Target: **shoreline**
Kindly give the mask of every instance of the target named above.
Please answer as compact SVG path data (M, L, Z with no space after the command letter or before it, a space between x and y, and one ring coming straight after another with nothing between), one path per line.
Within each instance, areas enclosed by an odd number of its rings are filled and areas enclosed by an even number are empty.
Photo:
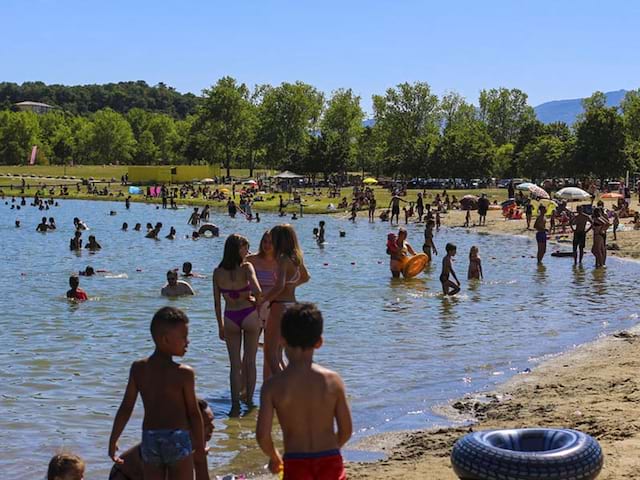
M640 479L640 458L636 455L640 446L640 421L636 418L640 405L640 380L634 379L634 373L640 365L640 323L633 327L577 346L543 361L527 374L518 374L490 391L478 392L432 408L450 426L379 434L364 438L351 448L383 453L387 458L374 462L355 462L346 464L349 478L372 480L403 477L409 471L417 478L432 478L438 480L457 480L450 463L450 452L456 440L472 430L503 428L544 427L574 428L594 436L600 443L605 454L605 462L599 480ZM465 212L453 211L444 216L443 227L464 228L471 232L493 235L533 237L535 232L526 230L525 221L504 221L499 212L489 211L487 226L463 227ZM618 231L617 249L607 253L626 261L638 261L640 257L640 230ZM572 245L550 240L545 262L573 260L548 258L552 250L570 250ZM591 255L587 247L584 262L591 269Z
M469 425L381 434L364 439L356 447L385 452L388 458L377 462L348 464L349 478L358 479L399 478L408 471L414 472L417 478L432 478L440 480L456 479L450 464L449 455L456 440L471 430L480 430L497 428L546 427L574 428L594 436L600 443L605 454L605 465L599 478L605 480L620 479L640 479L640 458L636 455L640 444L640 419L636 418L640 399L640 382L635 379L632 372L640 366L640 323L632 328L578 346L543 362L527 374L517 375L492 391L467 396L444 405L440 412L454 422L466 417L473 419L473 423Z

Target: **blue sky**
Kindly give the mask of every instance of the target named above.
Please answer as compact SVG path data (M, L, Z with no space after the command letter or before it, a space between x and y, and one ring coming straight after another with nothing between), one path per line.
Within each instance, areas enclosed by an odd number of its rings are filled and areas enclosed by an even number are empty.
M550 100L588 96L594 91L640 88L640 2L628 1L555 0L469 1L322 1L288 0L238 1L56 0L0 0L0 81L40 80L47 83L78 84L144 80L153 85L161 81L183 92L199 93L222 76L230 75L251 86L262 83L274 84L302 80L329 94L335 88L349 87L362 97L364 109L370 112L371 96L404 81L427 81L438 96L453 89L476 104L480 89L503 86L527 91L532 106Z

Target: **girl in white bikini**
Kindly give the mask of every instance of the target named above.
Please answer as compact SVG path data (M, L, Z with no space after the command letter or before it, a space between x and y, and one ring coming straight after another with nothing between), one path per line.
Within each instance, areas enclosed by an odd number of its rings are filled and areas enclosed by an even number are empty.
M270 233L278 267L275 285L264 298L265 303L270 303L271 307L270 315L265 327L264 346L265 363L269 365L270 373L274 374L282 370L282 353L279 345L281 321L284 312L289 305L296 303L295 291L297 286L307 282L311 278L303 262L303 256L293 227L287 224L273 227Z

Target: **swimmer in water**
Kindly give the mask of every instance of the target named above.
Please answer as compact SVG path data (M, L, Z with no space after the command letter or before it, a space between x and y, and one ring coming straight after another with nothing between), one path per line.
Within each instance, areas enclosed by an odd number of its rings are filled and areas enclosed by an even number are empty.
M457 247L451 243L447 243L446 248L447 253L443 260L443 266L440 278L442 285L444 295L456 295L460 290L460 283L452 267L452 259L456 253ZM455 280L455 284L449 277L451 274Z
M145 238L149 238L159 240L158 236L160 231L162 227L162 223L158 222L152 229L152 230L147 233L145 237Z
M200 216L198 207L194 207L194 208L193 212L189 218L187 223L190 224L194 227L195 227L199 224L200 220Z
M15 226L16 228L20 228L20 220L16 220L15 222Z
M146 225L147 234L153 230L153 228L154 228L152 224L148 222Z
M49 222L48 229L51 230L55 230L57 229L55 221L56 220L52 217L49 218Z
M134 229L134 231L141 231L141 225L140 223L136 223Z
M174 240L176 235L176 231L174 227L170 227L170 231L168 235L164 238L171 240Z
M76 230L75 234L74 232L74 236L70 241L70 250L74 251L78 251L82 249L82 238L81 240L82 233L80 230Z
M192 278L206 278L206 276L200 274L192 271L192 263L190 262L184 262L182 268L182 275L183 277Z
M84 301L88 300L87 294L84 290L79 287L79 276L73 275L69 277L69 284L71 288L67 291L66 296L69 299L76 301Z
M126 222L124 222L122 226L121 230L126 232L128 229L128 223Z
M428 257L430 262L432 259L432 253L438 255L437 249L433 240L433 229L436 223L432 219L427 221L424 233L424 238L423 251Z
M195 293L191 286L186 282L178 279L178 273L173 270L169 270L166 275L167 280L167 284L161 289L161 295L167 297L188 296L195 295Z
M318 229L319 227L317 242L321 244L326 242L325 241L325 221L321 221L320 220Z
M48 230L47 219L46 217L42 217L42 220L40 224L39 223L36 229L37 232L46 233Z
M85 276L89 277L95 275L95 271L92 266L87 266L85 270L81 270L79 273L80 276Z
M481 260L479 256L479 250L477 246L473 246L470 248L469 259L468 280L475 279L479 280L483 279L483 275L481 263Z
M405 228L400 228L396 240L396 248L390 248L388 243L388 253L390 256L390 268L393 278L399 278L407 258L416 254L416 253L410 244L406 242L407 232Z
M85 248L90 250L91 251L96 251L101 249L102 248L100 244L97 241L94 235L90 235L88 241L87 246L86 244Z

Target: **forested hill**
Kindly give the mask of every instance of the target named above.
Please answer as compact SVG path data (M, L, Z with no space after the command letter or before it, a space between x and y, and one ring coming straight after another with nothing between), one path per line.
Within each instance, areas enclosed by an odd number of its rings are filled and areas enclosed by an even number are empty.
M584 99L579 98L575 99L560 100L547 102L534 107L535 114L540 121L546 124L557 122L563 122L569 125L574 124L578 115L584 112L583 104L582 103ZM606 101L606 106L619 106L626 94L626 90L619 90L605 93Z
M140 108L149 112L164 113L180 119L194 112L199 98L190 93L182 94L178 92L173 88L161 83L155 86L150 86L144 81L130 81L97 85L87 85L69 86L53 84L49 86L42 82L27 82L20 84L5 82L0 82L0 109L11 109L15 103L26 101L40 102L55 106L71 113L83 115L103 109L108 107L119 113L125 113L134 108Z

